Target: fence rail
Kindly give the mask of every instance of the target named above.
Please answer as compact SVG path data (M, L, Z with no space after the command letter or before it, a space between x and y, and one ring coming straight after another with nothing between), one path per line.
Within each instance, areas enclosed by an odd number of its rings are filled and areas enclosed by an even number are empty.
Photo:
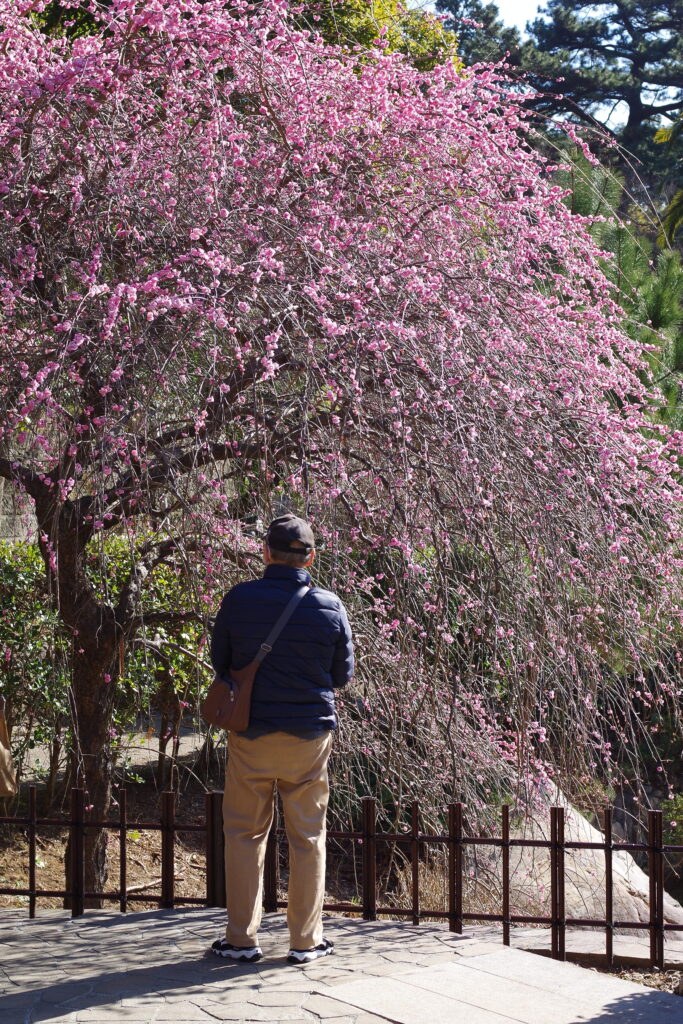
M510 807L502 806L501 836L469 836L464 833L462 803L449 804L446 834L420 832L419 802L412 802L410 831L398 833L378 832L376 800L369 797L363 799L362 826L358 831L328 830L328 839L353 840L362 844L362 903L339 902L326 904L324 909L361 915L366 920L375 920L380 916L408 917L415 926L427 917L446 920L451 931L461 934L465 921L483 921L502 924L503 943L509 946L511 924L533 924L550 926L552 958L566 960L566 929L570 926L595 927L605 931L605 959L611 966L615 961L614 930L648 930L650 938L649 963L662 969L665 965L665 934L683 930L683 925L667 924L664 919L664 866L666 854L683 852L683 847L663 844L662 811L649 810L647 843L614 842L612 808L605 808L602 842L582 842L565 840L565 808L552 806L550 840L510 838ZM83 915L86 900L116 901L124 914L133 902L155 903L164 909L182 905L225 907L225 886L221 792L206 793L204 824L177 823L175 815L175 793L162 792L160 820L152 822L128 822L126 789L118 791L119 820L95 821L86 814L83 789L72 788L70 818L38 818L35 787L29 787L26 816L0 816L0 823L26 829L28 844L28 887L0 887L0 895L28 896L29 917L34 918L39 897L58 897L69 901L72 917ZM605 861L605 919L567 918L565 911L565 852L580 849L603 850ZM511 914L510 887L510 851L514 848L542 848L550 851L551 879L550 916ZM501 847L501 912L463 911L464 849L480 845ZM649 878L649 921L615 921L613 899L613 855L620 851L646 853ZM133 894L127 891L128 832L143 829L161 833L161 895ZM120 865L117 892L90 892L85 890L85 836L87 829L105 829L118 834ZM407 908L377 905L377 855L381 844L408 844L411 873L411 907ZM36 841L39 827L68 828L70 837L70 866L69 889L45 890L36 887ZM176 894L174 866L176 833L205 832L206 870L206 896L193 897ZM426 846L446 846L448 910L422 906L419 879L421 856ZM279 841L285 830L274 824L268 839L264 876L264 908L268 913L287 906L286 901L278 899Z

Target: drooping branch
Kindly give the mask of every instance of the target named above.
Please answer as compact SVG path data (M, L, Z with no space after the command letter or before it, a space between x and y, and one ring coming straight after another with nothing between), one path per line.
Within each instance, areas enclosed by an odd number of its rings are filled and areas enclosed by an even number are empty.
M426 74L379 51L365 62L294 31L284 11L191 0L182 20L171 0L142 9L116 0L103 12L107 31L82 41L44 37L23 19L22 2L0 1L6 76L0 81L0 395L3 405L3 475L11 474L37 503L47 563L57 582L62 616L73 631L87 625L96 673L79 669L79 694L104 685L104 659L146 622L204 621L208 609L258 555L257 522L290 507L313 519L320 541L320 581L339 588L352 610L361 666L345 750L360 772L416 781L450 799L454 778L463 778L474 809L520 772L535 780L552 771L593 778L592 760L614 772L601 750L619 701L625 717L635 680L649 679L676 636L682 601L676 547L683 497L676 474L682 439L651 428L649 381L640 351L620 328L620 311L584 224L572 216L534 143L525 113L499 68L464 74L451 63ZM175 608L159 608L153 585L166 574L185 585ZM600 697L606 667L622 681L609 687L609 710ZM654 701L675 696L660 680Z
M140 628L146 626L158 624L175 624L189 622L195 622L202 625L206 625L206 620L193 610L187 611L143 611L136 616L136 620Z

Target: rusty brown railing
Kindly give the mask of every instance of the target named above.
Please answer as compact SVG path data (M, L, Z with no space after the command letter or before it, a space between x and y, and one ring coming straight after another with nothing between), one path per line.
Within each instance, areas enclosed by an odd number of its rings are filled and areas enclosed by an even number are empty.
M355 831L328 830L329 840L353 840L362 844L362 903L339 902L326 904L324 909L360 915L366 920L375 920L380 916L407 917L416 925L426 918L446 920L450 931L461 934L465 921L482 921L501 924L504 945L509 945L511 924L549 925L552 958L566 960L566 927L574 926L601 928L605 933L605 959L609 965L615 963L614 930L649 930L649 963L662 969L665 965L665 933L683 930L683 925L667 924L664 919L664 866L666 854L683 853L683 847L663 843L662 811L648 811L648 838L646 843L613 842L612 808L605 808L602 842L582 842L565 840L565 808L552 806L550 839L510 839L510 807L502 806L501 837L464 835L462 803L449 805L446 834L421 832L419 802L412 802L410 831L399 833L378 832L376 801L369 797L363 799L361 830ZM85 813L83 789L72 790L70 818L37 818L35 787L29 787L27 816L0 816L0 823L25 829L28 840L28 884L26 888L0 887L0 895L28 896L29 916L34 918L39 897L58 897L68 899L73 917L83 914L86 900L114 901L125 914L133 902L154 903L165 909L180 905L225 906L225 888L221 792L206 793L204 824L177 823L175 815L175 793L162 792L160 820L153 822L128 822L125 788L118 792L119 820L95 821ZM605 861L605 919L572 918L565 915L565 851L581 849L603 850ZM510 887L510 850L515 847L542 848L550 850L551 872L550 916L511 914ZM501 913L463 910L464 848L478 845L501 846ZM613 857L615 851L641 852L647 854L649 881L649 920L645 922L615 921L613 905ZM117 892L87 892L84 883L84 842L86 829L105 829L118 834L120 865ZM128 832L142 829L161 832L161 895L127 893ZM69 889L41 890L36 887L36 839L39 827L69 828L71 851ZM407 847L411 873L411 906L407 908L377 905L377 856L379 845L393 843ZM206 896L193 897L176 894L174 864L176 833L205 832L206 868ZM429 845L447 847L448 910L422 906L419 879L421 856ZM271 912L288 905L278 896L279 842L285 830L274 823L268 840L264 877L264 909Z

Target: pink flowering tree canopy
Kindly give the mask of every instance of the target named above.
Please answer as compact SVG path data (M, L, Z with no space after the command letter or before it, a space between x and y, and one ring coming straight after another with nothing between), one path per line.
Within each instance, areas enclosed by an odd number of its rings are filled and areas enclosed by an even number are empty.
M384 781L400 796L427 787L435 799L465 795L474 807L521 775L614 775L613 747L633 747L631 695L654 707L676 694L668 666L675 659L680 599L680 438L647 424L652 399L640 352L620 327L620 312L584 224L570 214L503 72L483 67L464 73L452 60L424 73L380 48L361 60L293 28L285 4L180 0L112 0L98 33L70 40L45 36L30 17L42 4L0 0L0 475L16 484L35 509L44 561L61 619L73 637L73 688L79 755L92 806L105 814L110 796L109 716L126 643L169 612L143 613L141 595L161 564L190 577L197 599L175 615L208 617L225 587L257 563L253 524L288 506L311 518L323 543L319 579L338 589L350 608L359 648L357 689L344 701L339 748L369 780ZM110 532L128 538L133 556L129 580L114 596L94 590L83 565ZM102 845L91 851L103 877Z

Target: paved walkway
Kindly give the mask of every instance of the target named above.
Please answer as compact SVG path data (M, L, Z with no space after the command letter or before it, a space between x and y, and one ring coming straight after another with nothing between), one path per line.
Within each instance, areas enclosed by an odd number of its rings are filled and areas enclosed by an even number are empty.
M683 999L519 950L503 948L487 929L472 929L459 937L434 924L412 925L333 918L327 922L327 934L337 942L338 954L300 969L286 964L287 936L282 913L266 916L262 936L265 959L254 965L236 965L207 953L207 947L222 929L223 913L215 908L121 914L92 911L73 921L62 912L45 912L32 922L22 912L0 911L0 1021L4 1024L94 1024L98 1022L190 1022L287 1021L291 1024L380 1024L389 1020L401 1024L610 1024L682 1024Z

